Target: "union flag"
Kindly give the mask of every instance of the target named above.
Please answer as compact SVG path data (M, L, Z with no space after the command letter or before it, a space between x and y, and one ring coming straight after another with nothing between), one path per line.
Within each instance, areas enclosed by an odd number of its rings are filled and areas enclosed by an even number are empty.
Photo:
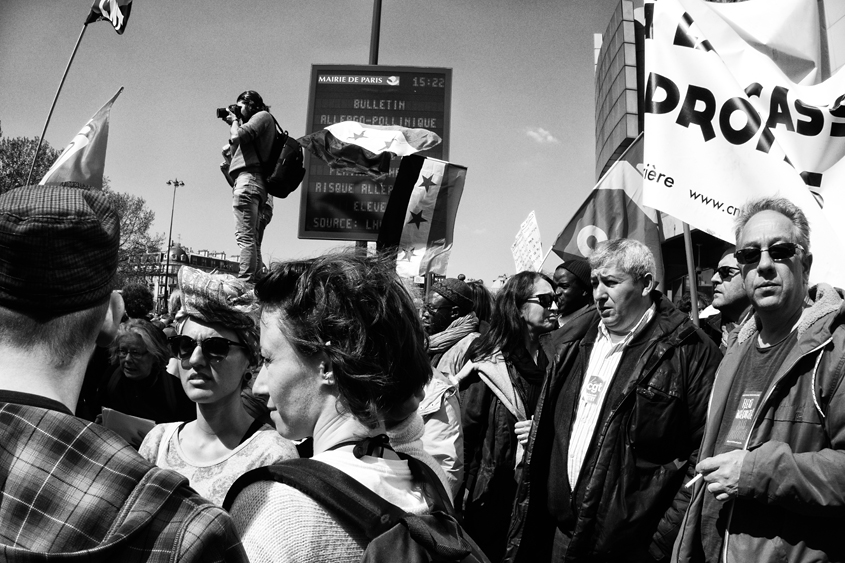
M611 167L599 181L582 205L559 235L552 249L563 260L588 259L597 243L610 239L623 238L632 238L644 243L653 252L658 271L658 281L663 279L663 264L661 246L662 239L659 213L654 209L642 204L643 183L642 176L638 169L642 167L643 157L643 135L640 134L622 156Z

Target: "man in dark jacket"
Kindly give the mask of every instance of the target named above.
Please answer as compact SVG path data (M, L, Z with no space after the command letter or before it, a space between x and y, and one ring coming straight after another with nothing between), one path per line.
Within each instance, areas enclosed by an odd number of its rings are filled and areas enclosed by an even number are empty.
M748 204L737 220L737 257L755 315L733 333L713 391L697 469L703 476L692 490L692 500L675 547L674 560L685 562L764 562L845 561L845 543L841 537L845 524L845 330L841 309L843 301L836 290L824 283L809 287L811 261L808 221L801 210L786 199L761 199Z
M543 345L552 362L536 412L509 534L506 561L640 562L667 559L689 497L681 485L693 476L709 392L721 355L714 343L655 289L655 258L645 245L634 240L618 239L599 244L590 259L591 278L597 313L557 330Z
M228 513L195 494L184 477L149 464L117 434L73 416L87 364L96 344L107 345L116 333L124 309L120 295L112 292L118 257L119 219L105 194L91 190L53 186L27 186L0 194L0 323L0 561L33 562L53 559L70 562L116 561L127 562L239 562L248 560Z
M720 349L724 354L727 346L728 336L734 328L749 318L752 312L749 299L745 291L740 269L734 256L735 246L731 245L723 252L711 279L714 294L712 304L701 315L701 328L719 345ZM716 312L710 315L704 315L709 310Z

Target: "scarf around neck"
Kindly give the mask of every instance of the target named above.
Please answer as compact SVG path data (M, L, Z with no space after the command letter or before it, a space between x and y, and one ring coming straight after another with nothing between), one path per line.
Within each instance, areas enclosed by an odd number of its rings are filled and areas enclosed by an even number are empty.
M459 318L454 321L443 331L429 337L429 355L443 353L469 334L477 331L479 322L474 312L469 313L469 314Z

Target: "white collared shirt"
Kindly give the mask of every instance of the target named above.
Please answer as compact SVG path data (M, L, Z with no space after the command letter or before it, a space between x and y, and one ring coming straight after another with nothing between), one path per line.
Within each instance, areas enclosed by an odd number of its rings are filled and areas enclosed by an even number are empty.
M599 332L590 355L583 381L569 444L567 467L570 487L574 489L588 449L609 387L620 362L624 349L639 330L648 323L655 313L655 307L653 306L646 311L638 322L621 341L613 345L609 332L602 321L599 322Z

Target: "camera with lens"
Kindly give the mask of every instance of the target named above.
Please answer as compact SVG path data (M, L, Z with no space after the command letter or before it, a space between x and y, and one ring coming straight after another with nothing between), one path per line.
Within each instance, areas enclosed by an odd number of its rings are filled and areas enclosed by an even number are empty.
M233 104L225 108L217 108L216 112L217 118L221 119L225 121L230 111L237 117L240 119L242 119L240 108L237 104Z

